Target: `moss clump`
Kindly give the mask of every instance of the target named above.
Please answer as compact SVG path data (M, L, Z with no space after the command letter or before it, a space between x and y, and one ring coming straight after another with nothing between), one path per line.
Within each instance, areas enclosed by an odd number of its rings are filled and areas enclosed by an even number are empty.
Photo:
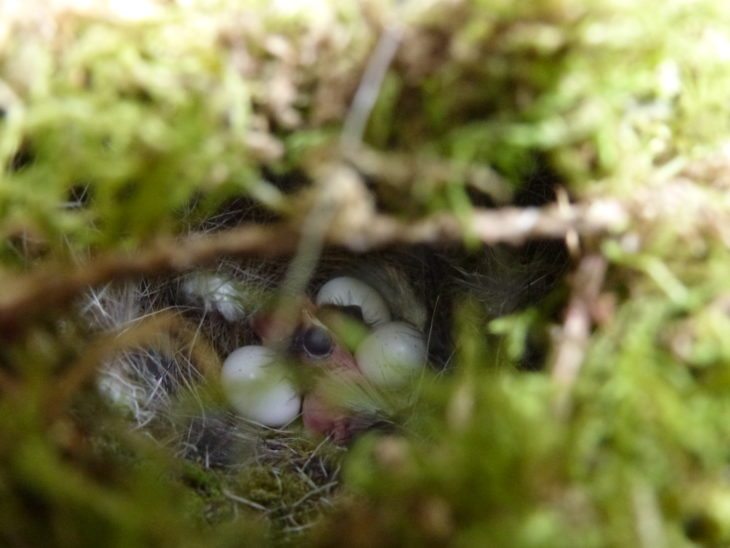
M0 10L0 273L7 289L0 297L0 543L10 545L206 546L294 542L361 545L662 546L730 544L728 441L730 214L730 5L712 0L589 0L390 2L318 2L146 1L91 7L85 2L38 2ZM164 238L182 236L233 197L261 218L299 227L323 187L363 207L346 209L348 221L379 205L414 227L426 215L452 219L474 255L485 251L470 223L479 207L493 208L529 191L539 178L556 182L559 205L572 225L563 232L575 267L559 296L500 319L465 302L455 332L454 370L426 380L400 436L364 437L347 455L331 454L310 441L266 439L268 457L243 468L216 472L174 458L139 432L130 433L94 395L92 378L115 344L88 331L68 303L87 279L97 283L164 269L149 257L170 256ZM401 39L365 131L364 146L345 154L338 139L371 52L387 28ZM329 185L322 172L342 174L342 165L355 165L370 185ZM527 342L539 340L542 371L523 372ZM594 229L593 219L620 216L614 232ZM179 271L199 264L176 257L162 266ZM567 205L570 199L583 207L583 218ZM354 233L350 248L368 248ZM453 237L453 223L434 233ZM42 295L31 303L16 297L28 294Z

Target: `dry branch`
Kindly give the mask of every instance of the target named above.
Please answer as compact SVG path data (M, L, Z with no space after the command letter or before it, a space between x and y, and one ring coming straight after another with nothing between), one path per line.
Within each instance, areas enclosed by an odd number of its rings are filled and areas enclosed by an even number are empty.
M558 416L563 417L570 412L571 392L576 382L585 357L585 352L588 345L592 323L591 312L602 288L607 266L606 260L601 255L591 254L582 259L574 276L572 284L573 288L572 295L565 314L565 318L556 349L551 369L551 376L558 388L554 405L554 410Z
M31 273L6 281L6 290L0 297L0 334L5 338L11 337L29 321L45 312L68 305L75 297L88 288L113 281L148 275L184 272L193 268L207 266L222 256L252 256L269 257L291 254L296 250L302 231L293 223L266 224L246 224L233 229L211 234L200 234L178 239L163 239L133 254L116 253L98 256L73 267L44 266ZM359 253L393 245L459 243L468 234L487 244L504 243L518 245L529 239L562 238L572 230L584 236L620 229L626 223L626 215L619 202L598 200L589 205L579 205L564 207L552 205L541 208L503 208L496 210L476 210L469 219L463 220L452 215L442 214L411 222L402 221L390 216L374 214L345 226L335 223L326 234L325 244Z

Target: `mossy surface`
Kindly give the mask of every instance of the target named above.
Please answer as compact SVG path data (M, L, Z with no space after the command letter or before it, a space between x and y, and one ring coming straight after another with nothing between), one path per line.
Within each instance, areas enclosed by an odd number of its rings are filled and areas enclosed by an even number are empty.
M224 546L290 544L373 546L721 546L730 544L730 343L730 4L711 0L590 0L383 2L158 1L93 3L37 1L0 6L0 274L9 289L0 306L11 306L14 288L36 283L36 272L58 272L59 285L75 264L93 265L96 256L134 256L169 238L186 234L230 198L245 199L260 217L299 221L322 167L342 163L341 129L369 58L385 28L400 28L400 41L365 131L367 179L372 201L407 223L432 214L452 214L465 223L478 205L492 208L542 176L558 182L558 201L588 204L614 199L627 220L617 232L568 233L572 269L549 298L497 319L468 298L454 305L456 353L448 372L426 378L400 435L365 435L346 453L297 437L246 467L214 471L176 457L173 451L129 426L96 395L92 373L107 357L104 339L88 330L74 307L51 307L3 333L0 366L0 544L12 546ZM581 268L592 263L603 266L596 291L586 291ZM571 340L573 313L588 323L584 333ZM496 187L477 184L479 169L500 181ZM539 372L520 367L537 347ZM481 245L467 230L463 244L477 254ZM572 377L561 369L567 363L578 364ZM266 181L295 181L289 189ZM64 290L49 283L49 295ZM579 360L564 358L577 348Z

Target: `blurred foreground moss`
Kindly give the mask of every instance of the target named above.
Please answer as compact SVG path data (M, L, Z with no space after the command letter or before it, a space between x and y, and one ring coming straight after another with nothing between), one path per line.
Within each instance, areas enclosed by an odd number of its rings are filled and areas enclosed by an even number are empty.
M0 537L6 546L92 546L101 544L111 546L236 546L241 536L262 543L267 531L253 520L222 521L210 518L215 492L191 481L188 465L138 439L133 441L125 430L129 427L116 423L108 414L106 423L92 425L80 424L76 416L47 425L30 399L23 402L5 400L3 404L1 500L2 512ZM105 415L96 411L95 420Z
M90 344L73 311L53 310L20 333L4 333L0 357L0 543L13 546L229 546L286 543L368 546L721 546L730 544L730 398L730 231L730 4L708 0L580 0L415 2L313 2L311 7L277 2L139 2L102 9L74 2L8 4L0 14L0 189L1 275L10 281L41 267L77 263L101 251L133 253L163 235L183 234L231 198L244 198L264 219L297 213L299 195L269 183L297 173L296 190L316 177L317 167L339 157L338 135L370 53L384 27L402 24L402 40L365 135L378 167L367 174L375 197L405 219L442 211L468 218L473 202L490 207L499 201L463 180L470 168L482 168L531 203L529 180L545 176L560 182L569 198L587 203L602 197L618 197L630 220L624 232L583 238L572 249L576 263L591 252L606 262L607 273L586 313L589 323L576 380L566 391L551 375L566 331L562 310L575 288L507 317L494 319L474 311L456 331L457 353L452 371L427 379L402 435L364 437L346 456L332 455L335 469L343 458L342 484L318 492L298 470L317 446L308 440L274 461L241 470L213 471L183 460L128 427L84 385L56 406L72 365L82 359ZM545 346L545 371L525 372L518 368L531 336Z

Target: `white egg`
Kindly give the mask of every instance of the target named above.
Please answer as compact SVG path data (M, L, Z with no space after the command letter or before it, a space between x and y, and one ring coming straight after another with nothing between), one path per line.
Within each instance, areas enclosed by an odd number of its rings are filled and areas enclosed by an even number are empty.
M412 326L404 322L391 322L377 328L361 343L356 352L356 359L358 366L366 378L377 385L394 387L402 384L419 372L424 367L426 360L426 345L422 333Z
M378 291L362 281L351 277L336 277L324 284L319 291L316 297L316 304L320 306L326 304L338 306L355 306L360 307L364 321L369 325L378 326L389 322L391 318L389 307Z
M221 373L221 384L231 406L245 418L272 427L278 427L287 424L296 418L299 413L301 405L301 398L292 382L288 379L285 368L276 362L276 354L268 348L253 345L239 348L230 354L224 362Z

